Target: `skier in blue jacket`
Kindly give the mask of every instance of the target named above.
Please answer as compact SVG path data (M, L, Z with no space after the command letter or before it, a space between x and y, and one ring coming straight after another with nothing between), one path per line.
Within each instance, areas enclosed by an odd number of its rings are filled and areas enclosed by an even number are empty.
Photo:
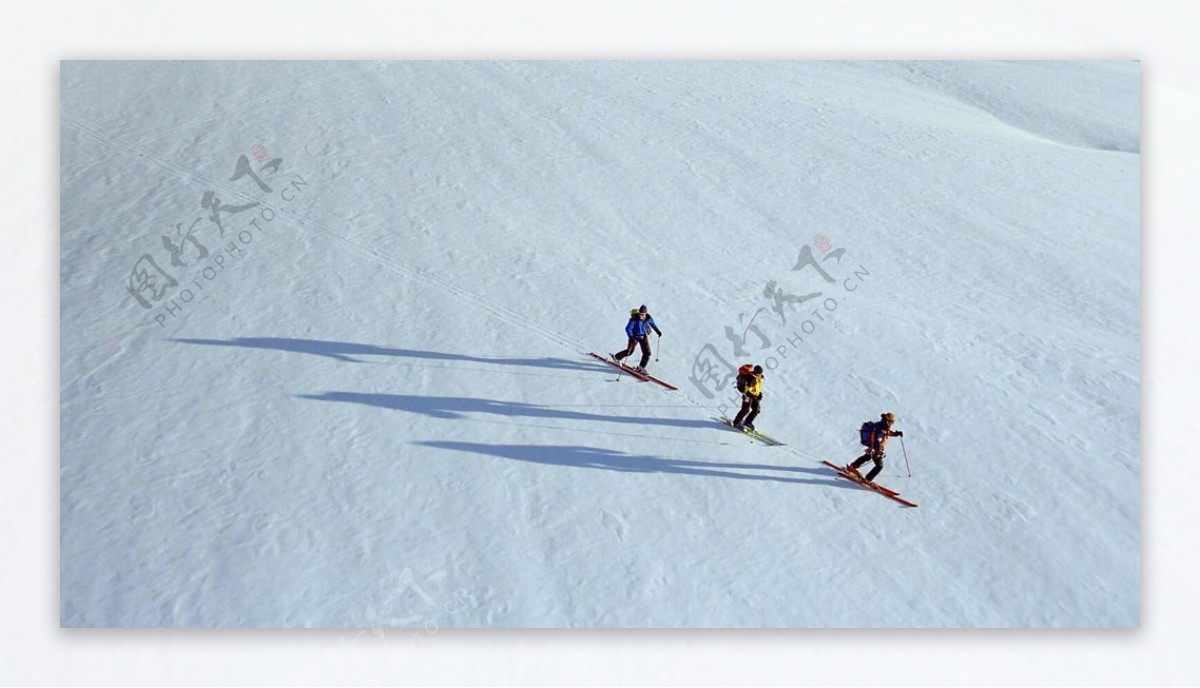
M651 329L661 338L662 333L648 312L647 306L643 305L630 311L630 318L626 326L625 331L628 337L628 345L626 350L611 355L618 362L624 358L633 354L634 350L640 345L642 353L640 364L634 369L645 374L645 367L649 361L651 354L648 336Z

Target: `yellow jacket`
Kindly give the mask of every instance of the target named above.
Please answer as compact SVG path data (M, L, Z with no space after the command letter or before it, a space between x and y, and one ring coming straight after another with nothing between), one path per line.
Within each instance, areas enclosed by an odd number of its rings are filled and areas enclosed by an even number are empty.
M745 394L757 397L761 396L762 392L762 386L763 378L762 374L752 374L752 380L745 385Z

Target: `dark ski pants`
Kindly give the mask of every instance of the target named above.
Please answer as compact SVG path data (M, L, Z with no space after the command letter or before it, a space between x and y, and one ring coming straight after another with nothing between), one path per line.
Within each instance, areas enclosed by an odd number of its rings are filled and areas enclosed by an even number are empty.
M651 356L651 352L648 334L641 337L629 337L628 348L624 351L612 355L619 361L628 356L632 355L636 347L640 344L642 355L639 367L645 368Z
M743 395L743 400L741 408L734 420L734 425L739 426L748 425L753 426L753 422L760 411L760 397L748 395Z
M869 460L873 461L874 465L871 471L864 476L867 481L872 481L883 468L883 460L885 455L882 449L868 449L867 452L858 458L851 464L853 468L858 469Z

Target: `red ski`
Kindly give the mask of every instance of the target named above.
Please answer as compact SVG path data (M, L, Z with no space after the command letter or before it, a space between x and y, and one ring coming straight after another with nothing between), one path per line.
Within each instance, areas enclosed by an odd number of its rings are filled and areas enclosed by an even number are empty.
M845 467L836 465L828 461L821 462L832 468L856 482L866 482L861 474L854 471L848 471ZM900 494L900 492L872 483L877 488L882 491L894 496Z
M898 492L871 482L866 481L863 477L859 476L847 471L845 468L823 460L822 463L836 471L840 477L876 492L903 505L914 508L918 505L900 497Z
M652 382L662 386L668 390L677 391L678 388L664 381L646 373L642 373L637 371L633 368L622 363L616 362L609 358L591 351L590 356L609 365L622 370L639 380Z

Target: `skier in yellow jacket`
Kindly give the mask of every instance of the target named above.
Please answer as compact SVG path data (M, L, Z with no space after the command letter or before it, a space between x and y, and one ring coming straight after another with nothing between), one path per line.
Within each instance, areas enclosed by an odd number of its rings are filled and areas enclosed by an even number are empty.
M746 364L740 368L736 383L738 391L742 393L742 405L733 422L733 427L741 429L755 430L753 422L759 413L762 396L763 370L762 366Z

